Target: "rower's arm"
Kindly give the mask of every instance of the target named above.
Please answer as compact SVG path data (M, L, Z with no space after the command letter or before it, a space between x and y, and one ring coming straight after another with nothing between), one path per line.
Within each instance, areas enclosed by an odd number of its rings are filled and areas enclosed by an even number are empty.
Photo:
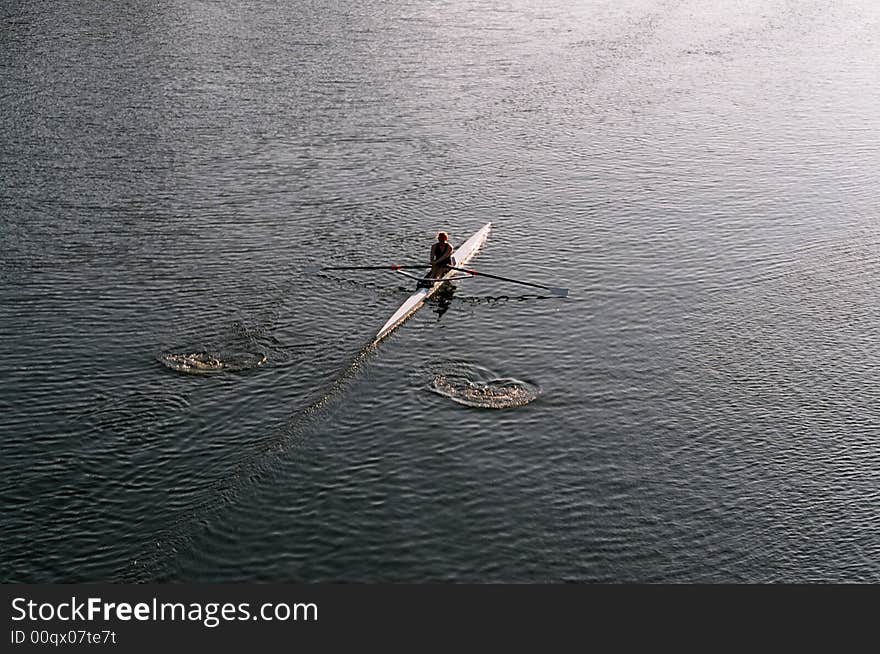
M445 265L449 263L451 259L455 249L450 246L447 253L440 257L435 257L434 251L432 248L432 263L438 265Z

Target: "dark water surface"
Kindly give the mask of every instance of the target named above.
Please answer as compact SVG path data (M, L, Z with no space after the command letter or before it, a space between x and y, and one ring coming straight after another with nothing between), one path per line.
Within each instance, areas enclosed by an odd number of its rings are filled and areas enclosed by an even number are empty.
M864 0L493 2L2 2L0 148L0 575L4 581L409 581L880 582L880 353L880 3ZM423 261L436 229L447 229L456 245L490 219L495 226L475 268L572 289L568 299L538 297L531 289L484 278L461 282L447 306L429 304L375 350L363 349L412 288L395 273L305 273L313 264Z

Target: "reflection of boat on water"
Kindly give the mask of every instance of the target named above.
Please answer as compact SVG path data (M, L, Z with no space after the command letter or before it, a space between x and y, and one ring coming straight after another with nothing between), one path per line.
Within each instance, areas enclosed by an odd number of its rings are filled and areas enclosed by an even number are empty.
M446 281L440 284L433 298L436 303L436 308L434 311L437 315L439 320L446 312L450 308L456 289L455 285L452 282Z

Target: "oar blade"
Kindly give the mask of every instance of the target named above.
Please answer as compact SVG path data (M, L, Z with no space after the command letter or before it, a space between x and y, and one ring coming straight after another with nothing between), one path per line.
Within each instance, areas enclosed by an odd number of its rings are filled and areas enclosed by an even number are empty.
M570 289L564 288L552 287L548 289L552 295L560 297L567 297Z
M321 271L323 269L319 266L307 266L304 268L304 272L309 273L316 273Z

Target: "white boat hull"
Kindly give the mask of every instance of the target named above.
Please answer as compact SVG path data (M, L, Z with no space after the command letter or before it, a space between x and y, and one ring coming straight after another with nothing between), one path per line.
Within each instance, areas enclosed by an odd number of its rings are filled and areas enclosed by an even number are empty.
M452 270L429 287L420 288L407 299L378 332L374 340L374 344L380 341L423 305L426 300L438 290L444 280L460 275L457 271ZM491 227L491 223L487 223L455 250L453 257L454 265L460 267L466 265L476 254L482 246L487 238Z

